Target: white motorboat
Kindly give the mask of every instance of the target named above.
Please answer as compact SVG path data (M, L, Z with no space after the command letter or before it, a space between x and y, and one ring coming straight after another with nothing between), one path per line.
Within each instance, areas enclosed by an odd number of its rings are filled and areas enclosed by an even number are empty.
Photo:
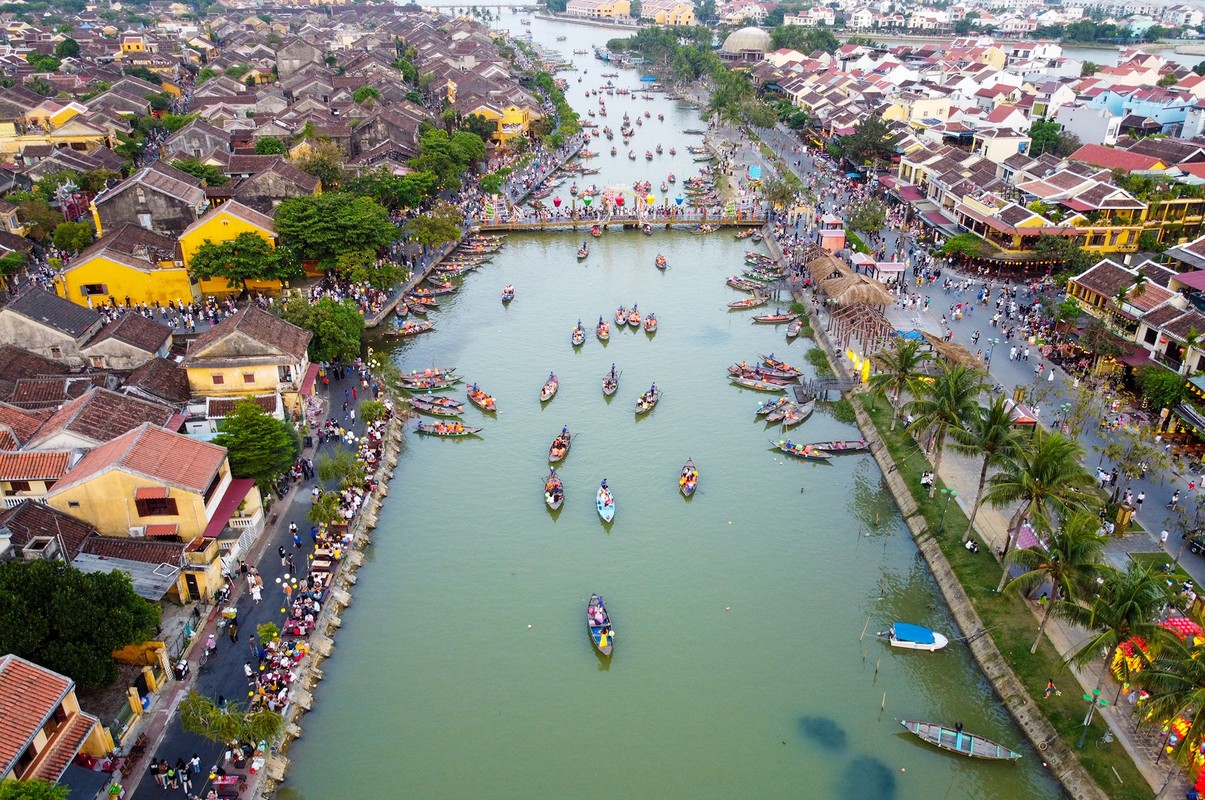
M926 627L897 621L893 624L892 628L878 635L888 637L891 646L907 649L933 651L944 648L948 643L947 637Z

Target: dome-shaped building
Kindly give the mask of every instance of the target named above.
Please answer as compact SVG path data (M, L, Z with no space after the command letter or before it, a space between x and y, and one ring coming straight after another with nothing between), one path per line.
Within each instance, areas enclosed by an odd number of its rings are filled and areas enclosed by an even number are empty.
M720 50L720 55L723 59L733 61L754 62L762 60L765 54L770 51L772 44L771 37L768 32L756 27L747 27L735 31L726 38Z

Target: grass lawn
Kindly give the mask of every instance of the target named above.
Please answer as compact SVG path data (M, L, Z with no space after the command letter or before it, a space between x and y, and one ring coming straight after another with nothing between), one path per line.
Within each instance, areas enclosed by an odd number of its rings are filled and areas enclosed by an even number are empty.
M1035 654L1030 653L1038 624L1026 601L1015 591L996 594L1001 568L984 547L975 555L961 546L968 519L957 502L948 505L943 533L935 533L945 504L939 492L931 501L920 483L921 474L931 465L912 437L899 428L891 432L891 410L887 403L862 394L852 401L862 404L875 424L928 524L929 535L933 535L1005 660L1067 744L1072 747L1079 736L1086 706L1079 686L1048 639L1043 636ZM1115 742L1101 752L1090 745L1078 753L1082 764L1112 800L1150 800L1155 795L1122 746ZM1086 737L1091 744L1100 738L1108 728L1097 715ZM1062 694L1047 701L1043 699L1044 686L1049 677L1062 687ZM1092 664L1088 669L1099 669L1103 664Z

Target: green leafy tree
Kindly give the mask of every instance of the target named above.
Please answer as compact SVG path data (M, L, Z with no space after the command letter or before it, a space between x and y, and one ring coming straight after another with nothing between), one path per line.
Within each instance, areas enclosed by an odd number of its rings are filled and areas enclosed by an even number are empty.
M71 791L68 786L35 779L29 780L6 780L0 783L0 800L68 800Z
M266 136L257 140L255 146L255 154L260 155L286 155L288 151L287 145L283 141L276 137L272 136Z
M358 284L365 284L377 289L390 289L397 285L406 275L406 270L390 259L378 259L375 252L370 250L361 250L340 254L336 259L336 266L346 279Z
M922 377L926 374L925 367L932 358L932 354L925 350L921 341L896 337L893 346L874 355L872 359L877 370L869 379L868 384L874 394L888 399L894 410L891 429L895 429L904 392L914 397L918 395Z
M890 159L895 151L895 143L898 137L881 117L872 116L862 119L854 133L839 138L838 143L839 152L852 163L859 165L868 164L873 166Z
M226 279L229 287L240 287L246 292L248 280L288 280L301 276L301 270L287 249L274 247L259 235L249 230L237 235L234 239L218 243L207 240L199 247L189 264L190 271L197 277L203 279L219 277Z
M300 196L286 199L277 207L274 223L282 242L300 259L314 261L327 270L336 266L336 259L342 254L367 250L376 251L389 245L397 234L397 229L385 208L371 198L340 193L324 194L317 196Z
M171 166L201 180L206 184L212 186L223 186L229 183L229 179L217 166L203 163L194 158L172 160Z
M770 31L772 44L775 49L787 48L806 54L819 50L832 55L841 44L831 31L820 28L813 28L790 25L781 25Z
M944 242L940 251L940 255L961 255L973 258L984 257L992 252L992 247L980 237L972 233L966 232L950 237Z
M18 203L18 218L27 228L26 236L42 244L50 241L54 231L64 220L63 215L50 207L49 203L42 199L30 198Z
M353 100L356 104L371 106L380 99L381 93L376 87L366 85L360 87L353 92Z
M375 400L368 400L360 404L359 415L368 425L384 418L389 414L388 410L384 404Z
M962 425L951 429L952 447L958 452L980 458L981 463L977 487L968 524L963 536L964 541L969 539L973 530L975 519L983 501L989 468L1000 467L1016 454L1021 445L1021 438L1012 418L1011 410L1006 404L1006 398L1000 394L988 406L978 406L977 413Z
M401 72L404 80L411 85L417 84L418 76L418 71L414 64L408 59L404 58L400 58L393 62L393 66Z
M1039 119L1034 121L1028 133L1031 140L1030 149L1030 155L1035 157L1049 151L1054 151L1058 142L1058 136L1062 128L1061 124L1053 120Z
M1181 401L1184 395L1185 380L1183 376L1159 366L1147 366L1140 370L1138 376L1139 384L1152 409L1175 408Z
M1088 61L1083 61L1081 67L1081 77L1090 77L1100 71L1100 65L1094 62ZM1203 72L1199 74L1205 74L1205 72Z
M222 421L220 433L213 439L213 443L226 448L232 474L236 477L254 479L261 492L271 491L280 476L291 469L300 451L300 442L296 430L286 422L270 415L252 400L239 400L231 414Z
M0 285L8 285L11 277L24 269L27 262L27 257L22 253L15 251L11 251L0 258Z
M95 233L91 222L64 222L55 227L52 238L56 248L74 254L78 253L89 246L93 240Z
M1074 274L1079 274L1094 265L1097 261L1097 257L1083 249L1071 237L1048 234L1043 234L1038 237L1035 243L1035 253L1044 260L1050 260L1058 262L1067 270Z
M435 175L425 172L415 172L400 176L394 174L386 169L382 168L377 170L359 175L348 179L342 184L341 190L350 194L370 197L384 207L392 210L416 207L437 191L438 180Z
M344 176L344 151L337 143L330 141L321 141L316 143L312 143L308 149L302 152L293 159L293 164L306 173L318 178L321 182L324 191L331 192L337 189Z
M288 321L313 333L309 348L309 354L312 361L332 361L338 359L349 362L360 356L361 348L361 336L364 329L364 318L351 300L337 301L325 296L315 303L309 303L302 293L294 292L288 301L282 317Z
M1047 604L1039 625L1037 636L1030 650L1031 654L1035 653L1052 613L1057 609L1063 614L1065 605L1089 594L1095 587L1095 578L1102 574L1102 556L1107 541L1096 515L1085 511L1077 511L1064 519L1058 527L1050 531L1044 547L1013 549L1005 558L1007 566L1019 565L1024 571L1008 583L1008 588L1020 589L1027 594L1048 583L1051 588Z
M854 230L869 233L881 232L885 228L887 210L885 204L876 198L871 197L855 204L849 208L848 215L849 226Z
M763 198L778 208L784 208L793 202L796 192L796 186L775 174L764 179L762 183L762 194Z
M498 134L497 123L481 115L475 114L471 114L461 120L460 130L475 134L484 142L488 141Z
M209 66L205 66L199 70L195 80L196 85L199 86L218 75L217 71L213 68Z
M438 246L458 240L461 235L462 215L458 208L446 202L440 202L427 213L413 218L403 226L403 232L410 241L427 246Z
M695 5L697 19L701 22L706 23L713 21L716 17L717 8L715 0L702 0Z
M778 120L778 115L774 107L760 100L750 100L740 105L740 112L742 120L747 124L756 128L772 128Z
M116 571L105 573L83 573L63 561L38 559L0 563L0 606L6 610L0 617L0 651L17 655L72 678L82 687L105 687L117 679L119 671L111 656L113 652L127 645L146 641L156 630L160 620L158 608L135 593L128 574Z
M977 399L981 388L982 374L979 370L961 365L949 364L943 366L931 379L919 383L917 395L905 406L915 417L912 428L917 431L931 432L931 451L933 455L933 472L939 474L946 441L952 430L961 427L977 413ZM935 481L930 487L929 496L933 496L937 488Z
M334 493L325 493L319 496L318 500L312 503L307 515L308 520L317 525L329 525L343 521L341 505L339 495Z
M191 691L179 705L179 712L183 729L217 743L224 744L234 740L257 742L262 741L272 742L283 732L285 725L282 715L278 712L267 710L250 711L243 704L231 703L223 710L209 697Z
M224 74L228 77L235 79L238 79L246 75L251 70L250 66L243 64L233 64L225 69Z
M53 55L37 52L31 52L26 55L26 60L36 71L43 72L56 72L61 65L61 60L57 57Z
M77 41L72 38L68 37L56 44L55 49L55 54L59 59L79 57L80 47Z
M410 161L409 165L417 171L427 172L436 176L440 186L456 189L460 187L459 176L474 164L483 160L485 155L485 143L477 134L462 130L450 135L444 129L431 129L420 137L420 154Z
M321 482L326 485L334 484L342 488L363 484L366 476L364 467L356 455L348 450L340 449L331 454L320 455L316 464L318 476Z
M1113 332L1104 321L1096 317L1091 317L1079 339L1080 346L1089 351L1092 355L1094 373L1105 357L1114 357L1128 353L1133 343L1123 339Z

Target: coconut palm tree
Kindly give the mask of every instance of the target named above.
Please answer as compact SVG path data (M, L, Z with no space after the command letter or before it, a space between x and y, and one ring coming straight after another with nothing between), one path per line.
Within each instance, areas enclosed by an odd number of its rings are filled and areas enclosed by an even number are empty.
M962 365L945 365L931 380L919 382L917 395L905 406L915 417L914 426L917 431L932 432L933 474L939 472L946 439L950 431L961 426L976 414L977 400L981 390L982 373L976 369ZM933 497L937 487L935 480L930 486L929 496Z
M963 536L964 541L970 537L979 508L982 502L989 468L1000 465L1007 459L1013 457L1021 445L1021 436L1013 421L1010 409L1003 395L998 395L989 406L979 406L976 414L962 425L951 429L952 446L956 452L982 457L981 465L976 493L967 527Z
M1140 636L1149 641L1153 638L1158 627L1157 614L1168 601L1170 593L1166 577L1137 562L1131 561L1125 571L1112 569L1089 602L1065 602L1059 609L1060 615L1077 625L1090 631L1090 635L1072 651L1065 655L1065 661L1085 665L1105 652L1105 666L1102 670L1102 677L1110 659L1118 646L1135 636ZM1122 676L1125 681L1130 679L1129 674Z
M1191 640L1182 640L1170 633L1160 636L1153 664L1135 675L1135 681L1149 692L1150 696L1146 701L1151 718L1158 720L1180 717L1189 720L1189 727L1184 737L1178 741L1174 757L1183 764L1197 752L1191 747L1184 747L1185 742L1195 742L1205 734L1205 714L1199 713L1205 706L1205 658L1201 658L1201 649Z
M1016 538L1016 530L1027 516L1035 524L1050 528L1052 519L1074 509L1094 506L1098 498L1087 491L1094 485L1094 480L1078 462L1084 452L1079 443L1060 434L1038 427L1027 441L1011 455L1001 458L1000 469L989 478L985 499L993 508L1018 505L1009 522L1005 553L1009 551ZM1002 591L1009 576L1006 568L996 591Z
M1097 516L1087 511L1076 511L1065 518L1058 527L1049 530L1045 546L1011 550L1005 560L1008 566L1019 565L1026 570L1008 583L1008 588L1019 588L1027 594L1047 583L1051 585L1046 608L1039 625L1038 634L1029 653L1035 653L1045 628L1053 611L1075 601L1092 588L1096 577L1103 572L1101 557L1107 538L1102 530Z
M906 391L911 395L916 396L924 366L932 359L932 354L922 349L921 341L897 337L892 348L883 350L873 357L876 366L881 370L870 377L868 383L872 391L878 396L887 396L893 408L893 416L891 430L895 429L899 414L900 401L902 394Z

